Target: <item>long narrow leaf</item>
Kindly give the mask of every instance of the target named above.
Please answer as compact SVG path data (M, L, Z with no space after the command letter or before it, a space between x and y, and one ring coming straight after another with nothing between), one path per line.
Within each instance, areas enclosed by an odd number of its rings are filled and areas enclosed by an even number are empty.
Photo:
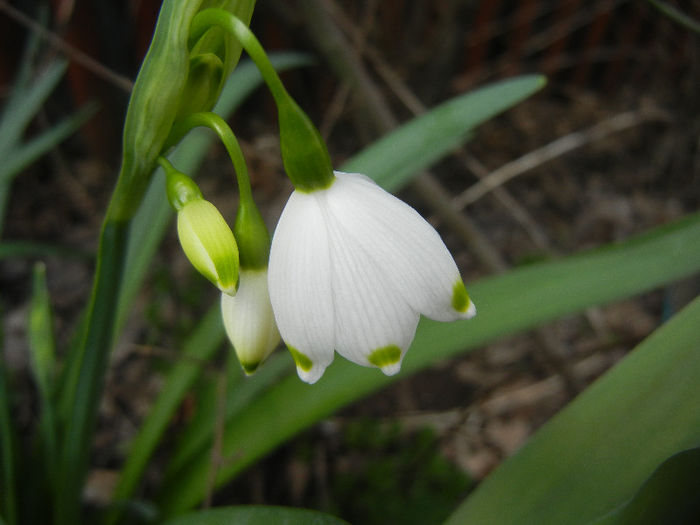
M341 171L365 173L387 190L394 191L404 185L422 169L426 168L464 142L474 128L520 102L542 88L546 82L545 77L538 75L525 75L491 84L445 102L428 112L410 121L365 149L342 166Z
M281 352L270 358L261 369L257 371L253 377L245 378L235 388L231 388L227 398L225 415L226 421L233 421L237 413L241 411L281 378L289 374L293 368L291 360ZM197 420L192 422L183 433L176 446L170 463L166 472L166 477L172 475L185 466L195 457L204 451L208 450L211 445L215 418L216 405L212 403L203 407L198 407Z
M224 507L196 512L169 520L162 525L270 525L347 525L347 522L333 516L310 510L287 507L261 506L240 506L236 507Z
M23 144L10 153L0 169L0 178L6 181L12 178L58 144L78 130L97 110L97 104L88 104L72 115L59 122L45 132Z
M594 521L590 525L654 525L662 523L674 524L693 523L700 523L700 476L700 447L676 453L660 465L630 500L602 518Z
M501 276L489 278L470 286L470 292L479 308L479 314L474 320L444 324L422 320L411 349L405 359L402 372L397 376L385 377L379 371L358 367L338 358L317 384L309 386L290 376L237 415L235 421L227 425L223 441L223 457L236 458L220 467L217 485L225 483L247 466L296 433L343 406L401 378L445 358L456 355L505 335L524 330L591 306L616 300L657 287L700 270L700 214L695 215L627 242L555 262L545 263L516 270ZM200 501L205 493L209 456L202 455L178 476L166 481L159 499L164 512L170 515L192 507Z
M628 500L659 463L671 455L700 443L700 412L697 407L700 393L700 297L656 331L626 358L606 374L542 428L527 445L490 475L448 521L448 525L480 523L519 524L584 524L614 509Z
M37 79L27 91L18 92L18 96L10 101L0 121L0 154L4 158L19 142L24 129L39 110L62 77L67 67L67 60L58 60L50 65Z
M108 517L107 523L114 523L126 501L136 487L151 455L173 415L195 378L199 375L202 363L210 359L214 351L222 343L221 316L219 310L213 307L190 338L183 349L182 358L173 368L166 383L132 445L113 495L116 511Z

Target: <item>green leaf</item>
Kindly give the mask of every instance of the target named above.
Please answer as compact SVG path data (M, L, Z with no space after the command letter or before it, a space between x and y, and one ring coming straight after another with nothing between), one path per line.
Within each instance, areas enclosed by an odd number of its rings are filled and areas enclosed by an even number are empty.
M449 519L447 525L479 523L518 524L585 524L626 502L660 462L675 452L699 445L700 439L700 412L697 407L700 396L700 297L657 330L621 362L601 378L536 433L526 446L496 469ZM663 254L656 263L663 264L671 254ZM629 510L632 514L643 506L641 502ZM663 519L653 523L670 523Z
M627 242L562 260L521 268L500 276L489 278L468 286L471 295L480 312L473 320L450 323L439 323L422 319L413 344L404 361L402 372L396 376L386 377L377 370L360 367L339 358L327 369L323 378L312 387L291 376L282 381L264 395L249 405L227 424L223 438L223 456L236 459L221 466L216 485L225 483L253 462L298 432L341 407L401 378L443 359L454 356L508 334L527 329L595 305L627 297L686 276L700 269L700 213ZM209 454L202 454L177 476L166 479L159 498L164 514L171 515L196 505L205 494L209 460ZM678 427L687 431L687 422Z
M700 523L700 475L700 448L694 448L676 454L662 463L634 496L631 500L600 520L593 521L593 525L643 525Z
M63 245L42 243L30 241L6 241L0 242L0 260L10 258L17 258L22 257L33 258L50 256L61 257L69 259L75 258L89 260L93 258L93 254L88 253L76 247Z
M527 75L494 83L452 99L407 123L366 148L342 166L340 171L364 173L389 191L395 191L404 185L421 170L426 168L465 142L474 128L520 102L542 88L546 82L545 77L538 75Z
M224 507L190 513L167 521L162 525L271 525L349 525L345 521L327 514L310 510L288 507L262 506L239 506L235 507Z
M239 364L235 363L239 376L239 382L228 390L228 394L225 405L225 417L227 421L233 420L236 414L267 390L283 376L288 375L293 368L291 362L284 353L280 352L271 356L259 370L251 377L242 377ZM165 475L169 476L186 466L197 454L210 449L217 407L215 402L201 404L197 408L196 417L181 434L172 454L172 458ZM218 310L218 305L213 308Z
M46 269L44 263L37 263L34 268L32 300L29 315L29 337L30 361L34 378L43 399L48 401L53 390L53 376L55 365L55 342L52 324L52 314L49 299L49 295L46 283Z
M80 109L74 114L57 123L47 131L23 144L15 151L10 152L1 169L0 178L6 181L12 178L58 144L78 130L97 110L97 104L88 104Z
M652 5L664 15L678 24L700 35L700 22L687 15L674 6L661 0L648 0Z
M22 134L25 128L34 117L58 83L65 72L68 62L64 60L58 60L50 65L27 90L16 91L8 103L0 121L0 154L4 158L20 142Z

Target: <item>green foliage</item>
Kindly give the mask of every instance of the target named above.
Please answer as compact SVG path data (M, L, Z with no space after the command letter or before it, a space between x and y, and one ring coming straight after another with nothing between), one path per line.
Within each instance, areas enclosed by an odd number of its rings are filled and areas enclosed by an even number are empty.
M268 525L272 524L279 525L348 525L346 522L332 516L315 511L285 507L263 506L241 506L239 507L224 507L201 511L181 516L167 521L163 525Z
M317 384L310 388L293 376L286 377L227 421L223 437L223 455L237 459L222 466L217 477L217 486L225 483L255 461L298 432L340 408L396 380L448 357L454 356L508 334L527 329L596 304L608 302L650 289L700 270L700 213L624 243L558 261L529 266L471 284L471 295L480 309L479 315L472 320L447 324L421 320L414 342L404 361L401 373L388 378L377 371L356 366L344 360L336 360ZM204 449L176 474L167 477L158 499L163 511L170 516L197 504L205 495L210 452Z
M593 525L624 525L687 524L700 522L700 475L700 448L694 448L674 455L662 463L644 483L637 493L626 503L600 520L596 520Z
M644 341L628 356L589 388L542 428L525 447L496 469L449 519L447 525L479 523L519 524L585 524L602 516L629 500L642 483L660 463L674 453L696 446L700 441L700 414L697 401L700 397L700 329L700 297L688 306ZM652 499L634 504L620 516L631 516L646 503L653 504ZM651 485L654 490L664 481L662 476ZM504 494L508 494L508 505L503 504ZM686 458L698 462L695 455Z
M352 523L362 523L368 525L382 525L388 523L401 523L407 525L422 525L428 523L440 523L446 518L471 485L470 479L439 454L437 440L432 430L424 429L409 436L402 436L398 424L383 428L378 422L366 421L351 422L344 431L343 453L352 458L356 455L356 459L349 463L347 470L335 473L332 494L338 507L338 513Z
M23 170L77 130L96 110L95 105L88 105L73 115L60 122L41 134L25 142L21 139L25 130L41 109L51 93L56 87L65 73L67 62L60 60L53 62L35 79L30 78L30 61L26 60L20 73L0 119L0 158L4 159L0 165L0 233L1 231L12 180Z
M525 99L545 86L545 77L538 75L524 75L490 84L447 101L402 126L369 146L341 166L341 171L365 173L389 191L395 191L409 182L419 171L428 167L466 141L476 127Z

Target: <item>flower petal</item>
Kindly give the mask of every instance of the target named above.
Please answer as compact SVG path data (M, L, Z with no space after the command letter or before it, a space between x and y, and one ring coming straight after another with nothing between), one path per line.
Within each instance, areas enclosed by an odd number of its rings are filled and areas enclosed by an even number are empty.
M477 312L468 296L454 260L436 230L411 207L407 204L385 191L364 175L335 172L338 180L329 190L329 202L333 204L337 220L346 228L352 230L358 241L368 253L376 254L375 259L383 268L389 282L415 310L432 319L443 321L470 318Z
M385 268L379 263L377 254L368 251L358 240L357 233L336 218L344 215L342 202L334 202L330 193L326 205L332 271L332 285L335 314L335 349L344 357L360 365L380 367L385 374L392 375L399 371L402 359L414 336L420 315L405 300L399 291L393 287L385 272Z
M242 367L247 374L253 374L280 342L280 335L276 325L269 298L267 278L267 269L259 270L249 270L243 269L240 274L240 284L237 295L232 297L222 292L221 303L222 317L227 335L233 346Z
M333 323L334 311L331 290L331 272L326 225L319 206L319 196L323 191L308 194L295 191L291 196L279 220L271 245L268 280L271 303L281 336L287 344L295 360L300 378L312 384L319 379L333 359L334 329Z

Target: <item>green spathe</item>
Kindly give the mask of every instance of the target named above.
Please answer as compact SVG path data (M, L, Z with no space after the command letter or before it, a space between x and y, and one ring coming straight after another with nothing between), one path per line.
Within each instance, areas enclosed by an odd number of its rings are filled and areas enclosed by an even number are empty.
M395 364L399 362L401 358L401 349L396 345L390 345L376 349L371 352L367 358L370 363L380 368Z
M213 204L203 199L199 199L188 202L178 213L177 222L178 234L183 250L193 266L205 277L223 292L231 295L235 295L238 278L238 250L233 233L219 212Z

